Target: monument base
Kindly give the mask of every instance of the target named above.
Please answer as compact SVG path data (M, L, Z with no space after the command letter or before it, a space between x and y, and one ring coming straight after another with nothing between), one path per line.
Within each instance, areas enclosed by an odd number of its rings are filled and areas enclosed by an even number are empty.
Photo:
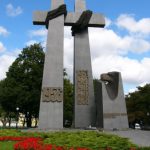
M62 103L54 102L55 103L50 102L46 103L47 102L41 102L40 107L39 121L39 125L38 129L63 129L63 109L60 108L63 108L63 103L61 102Z

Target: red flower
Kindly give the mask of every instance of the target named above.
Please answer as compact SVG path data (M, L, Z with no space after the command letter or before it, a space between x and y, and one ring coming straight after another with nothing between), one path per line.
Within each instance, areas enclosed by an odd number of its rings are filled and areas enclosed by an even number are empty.
M14 145L14 149L17 150L44 150L43 147L43 142L42 144L41 139L37 138L29 138L25 140L17 143Z
M109 147L107 147L106 150L113 150Z
M79 147L75 150L91 150L88 148L81 148Z
M131 146L130 150L136 150L136 148L132 147Z

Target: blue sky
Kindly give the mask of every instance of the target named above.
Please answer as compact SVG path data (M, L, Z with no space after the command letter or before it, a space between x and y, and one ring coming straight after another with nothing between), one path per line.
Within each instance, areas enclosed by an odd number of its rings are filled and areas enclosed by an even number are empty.
M106 26L104 29L94 28L90 28L89 31L91 50L93 73L94 78L99 78L100 74L105 72L112 71L120 71L122 74L125 92L134 91L137 86L142 85L150 82L150 23L150 10L149 8L150 4L150 0L110 0L86 0L87 8L91 10L95 13L103 13L106 19ZM32 23L32 15L33 11L38 10L50 10L50 0L34 0L30 1L20 0L0 0L0 79L5 78L5 73L8 69L8 68L15 59L22 49L26 46L32 44L36 42L41 42L45 48L45 43L47 32L44 26L34 26ZM65 28L64 49L64 65L67 69L70 78L72 77L73 47L73 38L71 37L70 28ZM67 7L68 11L74 11L74 0L65 0Z

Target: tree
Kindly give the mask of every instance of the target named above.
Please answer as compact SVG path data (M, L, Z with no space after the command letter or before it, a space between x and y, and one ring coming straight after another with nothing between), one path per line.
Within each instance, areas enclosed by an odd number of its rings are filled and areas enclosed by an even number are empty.
M11 81L7 83L7 81L5 80L1 80L0 83L0 119L3 124L4 128L8 122L10 127L11 121L11 120L14 116L15 118L15 114L13 110L13 104L16 102L12 100L14 99L12 98L13 92L12 88L7 84L12 82ZM12 99L10 102L9 99Z
M31 119L34 118L38 119L39 107L40 103L41 87L43 73L44 59L44 54L43 49L40 44L35 44L30 46L23 49L23 50L16 59L10 67L6 75L8 76L4 79L5 80L0 81L0 105L3 111L2 115L0 116L4 116L2 118L8 122L8 117L10 117L9 119L11 122L11 117L14 117L14 113L15 113L17 118L17 116L18 112L17 112L16 108L19 107L19 112L25 115L26 120L28 128L29 127L31 127ZM64 70L64 120L69 120L71 123L73 119L73 86L69 79L67 78L67 74L65 68Z
M37 118L38 118L39 107L41 91L41 87L43 71L44 59L44 54L42 46L39 44L35 44L30 46L23 49L23 50L16 60L13 63L6 74L6 79L2 81L1 82L0 86L2 91L0 93L0 101L3 108L7 113L8 110L12 112L16 112L16 107L19 107L19 112L25 114L27 122L27 126L31 128L31 121L32 117Z
M138 90L132 93L129 93L126 97L127 106L127 110L128 114L129 122L135 124L133 123L138 122L140 123L141 121L146 124L150 124L150 116L147 115L150 113L150 84L147 84L143 87L137 87Z
M67 78L67 74L65 69L64 72L64 126L70 126L72 124L73 120L73 108L74 110L73 105L74 107L73 102L73 85L69 79ZM68 123L66 122L69 121Z
M4 128L5 127L6 127L7 122L8 124L8 119L7 114L0 105L0 120L2 123Z

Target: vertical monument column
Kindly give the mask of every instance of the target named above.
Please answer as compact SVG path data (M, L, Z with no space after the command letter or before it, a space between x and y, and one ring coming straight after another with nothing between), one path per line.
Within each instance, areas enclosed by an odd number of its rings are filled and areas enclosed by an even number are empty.
M45 60L43 77L42 88L39 117L39 128L42 129L48 129L63 128L63 62L64 32L64 15L62 15L49 21L48 32L46 48ZM55 9L59 6L64 3L64 0L51 0L51 10Z
M74 110L75 108L74 124L76 128L84 128L89 126L90 125L95 126L95 115L96 117L95 110L95 104L94 95L93 82L92 71L91 62L90 47L89 42L88 29L86 29L80 33L76 33L74 37L74 74L75 96L75 103ZM86 11L86 5L84 0L76 0L75 7L75 12L78 13L80 12L81 14L85 9Z

